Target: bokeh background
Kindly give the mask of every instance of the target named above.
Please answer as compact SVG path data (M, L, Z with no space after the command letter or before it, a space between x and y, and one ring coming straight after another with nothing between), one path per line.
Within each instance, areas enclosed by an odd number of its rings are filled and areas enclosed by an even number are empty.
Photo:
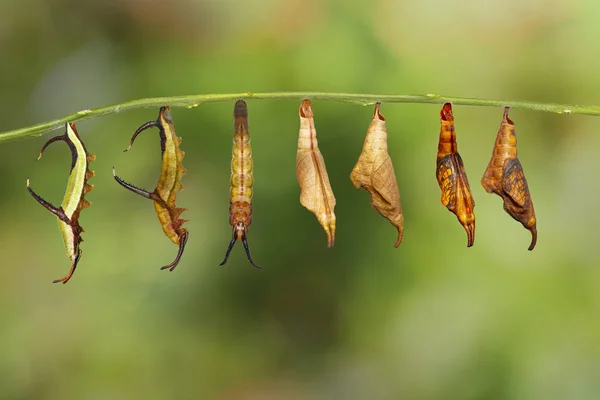
M159 143L156 131L142 134L131 152L123 153L133 131L144 122L155 119L158 110L139 110L78 123L79 131L90 152L97 156L90 207L79 218L85 230L82 261L68 285L51 284L69 269L55 218L32 200L25 189L25 181L50 202L61 203L71 158L65 144L53 144L39 163L34 160L50 135L0 144L0 260L0 399L600 399L600 220L599 119L587 116L563 116L513 109L520 153L538 216L539 241L534 252L527 251L531 235L503 211L500 197L486 194L478 182L489 160L502 109L455 106L458 140L476 202L477 229L475 247L467 249L465 231L441 204L434 172L439 130L439 105L383 104L405 215L405 240L394 250L395 229L370 208L368 193L354 189L348 177L360 151L373 108L355 105L313 102L319 140L337 200L338 233L335 247L327 250L325 235L314 216L300 205L295 170L299 101L250 101L248 106L255 165L254 217L249 239L254 259L265 267L259 271L249 266L241 247L236 247L226 267L218 267L231 236L228 215L233 102L206 104L192 110L174 108L173 115L188 170L179 199L191 235L182 262L173 274L158 269L173 258L178 250L162 233L151 203L119 187L110 175L113 164L123 178L152 191L159 173ZM30 125L80 110L145 97L203 93L304 90L399 94L435 94L581 104L600 104L599 2L593 0L555 1L418 1L269 0L235 1L165 0L75 1L65 0L0 1L0 127L2 131Z

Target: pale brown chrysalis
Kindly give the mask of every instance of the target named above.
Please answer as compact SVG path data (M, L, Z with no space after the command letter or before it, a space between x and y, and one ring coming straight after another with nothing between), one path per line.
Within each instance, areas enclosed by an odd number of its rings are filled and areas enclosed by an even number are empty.
M300 124L296 164L296 174L301 191L300 198L301 204L314 213L327 234L328 242L328 247L332 247L335 241L336 219L334 212L336 201L330 184L323 157L319 150L311 103L309 99L305 99L299 108Z
M398 247L402 241L403 233L403 216L398 186L392 162L388 152L388 138L385 119L380 113L380 103L376 103L374 114L365 139L362 152L350 176L355 187L365 189L371 196L371 205L378 213L390 221L392 225L396 227L398 234L397 240L394 246Z

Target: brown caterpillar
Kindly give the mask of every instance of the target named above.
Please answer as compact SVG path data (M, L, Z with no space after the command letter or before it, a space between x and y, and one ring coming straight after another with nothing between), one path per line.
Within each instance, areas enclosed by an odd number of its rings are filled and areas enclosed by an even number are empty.
M234 112L234 137L233 142L230 180L231 184L230 193L230 205L229 209L230 217L230 224L232 227L232 238L227 249L225 257L223 261L220 265L224 265L227 261L231 251L238 240L241 240L249 261L255 268L262 268L253 262L250 253L247 240L247 232L252 222L253 168L252 151L250 142L247 105L244 100L239 100L235 103Z
M457 216L457 218L466 231L468 239L467 248L473 245L475 237L475 220L474 209L475 203L471 193L464 165L462 159L458 153L452 108L451 103L445 103L440 114L441 122L441 126L436 164L437 168L436 173L438 182L442 191L441 200L442 204Z
M520 222L532 235L532 240L528 250L534 250L537 240L536 217L526 178L517 155L517 140L513 121L508 118L509 106L504 109L503 119L497 135L491 159L481 181L482 185L487 192L499 195L504 200L504 210L514 219Z
M90 202L84 199L85 195L94 188L86 182L94 175L94 171L89 171L89 163L95 160L95 156L88 153L78 134L74 123L67 123L64 135L51 138L42 147L38 160L41 158L46 148L51 144L58 141L64 141L70 148L72 155L72 163L66 192L60 207L55 207L35 193L30 187L29 178L27 182L27 189L35 200L58 218L58 222L65 246L66 252L72 263L70 270L64 277L53 281L55 283L67 283L74 273L82 254L80 244L83 240L80 235L84 230L79 224L79 215L82 209L92 206Z
M152 200L159 220L165 234L171 241L179 246L178 254L173 262L161 268L173 271L178 264L183 254L188 237L188 231L181 226L188 220L179 218L185 208L179 208L175 205L177 193L182 189L181 179L186 170L181 163L185 153L179 149L181 139L176 135L173 125L170 106L165 106L160 108L158 119L144 124L137 129L130 140L130 145L125 151L129 151L140 132L153 127L158 127L161 144L161 152L162 156L161 173L157 186L153 192L148 192L124 181L116 175L113 167L113 173L115 180L125 188L145 198Z

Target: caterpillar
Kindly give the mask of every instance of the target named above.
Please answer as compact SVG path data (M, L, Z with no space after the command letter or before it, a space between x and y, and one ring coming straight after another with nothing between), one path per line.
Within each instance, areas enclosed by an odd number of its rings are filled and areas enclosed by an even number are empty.
M481 181L482 186L489 193L494 193L502 197L504 204L504 210L514 219L520 222L532 235L532 240L528 249L531 251L535 247L537 240L536 217L527 182L520 162L517 156L517 140L513 121L508 117L509 107L505 107L502 121L496 139L491 159Z
M176 135L173 124L170 106L162 106L160 110L157 120L148 122L139 127L134 133L126 150L130 150L137 136L145 130L155 127L159 129L162 160L160 177L156 187L152 193L126 182L118 176L113 168L114 179L122 186L136 194L153 201L157 216L165 234L173 243L179 246L177 255L173 262L162 267L161 270L173 271L179 263L184 251L189 235L188 231L181 226L188 220L181 219L180 214L187 209L176 207L176 201L177 193L182 189L181 178L187 172L182 163L185 153L180 150L181 138Z
M82 252L79 245L83 240L80 235L85 231L79 224L79 217L81 210L91 206L91 202L84 199L85 195L94 188L86 182L94 175L94 171L89 171L89 163L95 160L95 156L87 153L85 146L79 136L74 123L67 123L64 135L54 137L48 140L42 147L38 160L41 158L46 148L51 144L58 141L64 141L70 148L72 155L71 168L66 191L60 207L56 207L42 198L31 189L29 179L27 179L26 187L31 196L41 205L57 217L66 252L71 262L70 271L63 277L52 282L66 284L72 277L81 258Z
M474 209L475 203L471 193L470 188L462 158L458 152L452 107L450 103L445 103L440 114L441 126L436 163L436 172L438 183L442 191L441 198L441 203L456 215L458 220L466 231L468 240L467 247L472 247L475 237L475 220Z
M225 265L232 250L236 242L241 240L248 259L252 266L260 268L252 259L249 249L247 239L247 233L252 221L253 172L253 168L252 151L250 141L248 119L248 112L246 102L240 99L235 103L234 110L234 132L231 167L230 184L230 205L229 209L230 217L229 221L232 228L232 238L228 246L224 259L220 265Z

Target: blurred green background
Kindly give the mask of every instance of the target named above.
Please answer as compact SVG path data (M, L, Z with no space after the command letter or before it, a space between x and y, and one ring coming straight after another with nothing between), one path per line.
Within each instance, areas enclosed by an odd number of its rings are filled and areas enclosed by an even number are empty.
M467 250L465 231L441 203L435 172L440 107L436 105L383 105L405 216L405 236L401 247L394 250L395 229L370 208L368 193L355 189L348 178L360 151L373 108L314 101L317 132L337 201L338 232L335 248L326 249L326 237L315 217L300 205L295 170L299 101L248 101L255 166L254 216L249 238L253 257L264 269L251 268L239 244L225 267L219 267L231 234L228 217L233 102L172 110L188 170L178 204L186 208L190 238L182 262L173 274L158 269L173 259L178 249L163 235L151 203L119 187L110 175L113 164L123 178L152 191L161 165L157 131L142 134L131 152L122 153L137 126L156 117L158 110L141 110L78 123L79 132L90 152L97 156L90 207L79 218L84 230L83 256L74 278L66 285L51 284L70 268L54 217L28 196L25 181L50 202L61 203L71 158L64 143L50 147L41 161L34 161L49 136L0 144L0 238L0 399L600 399L600 250L598 233L600 119L583 116L562 116L512 109L519 140L519 151L537 211L539 238L535 251L527 252L531 234L503 211L500 197L486 194L479 182L489 158L502 114L501 108L455 107L457 138L476 202L477 228L475 246ZM0 5L0 131L14 129L89 108L145 97L203 93L300 90L446 95L600 105L599 3L595 1L418 1L264 0L244 1L156 0L84 1L56 0L1 0Z

